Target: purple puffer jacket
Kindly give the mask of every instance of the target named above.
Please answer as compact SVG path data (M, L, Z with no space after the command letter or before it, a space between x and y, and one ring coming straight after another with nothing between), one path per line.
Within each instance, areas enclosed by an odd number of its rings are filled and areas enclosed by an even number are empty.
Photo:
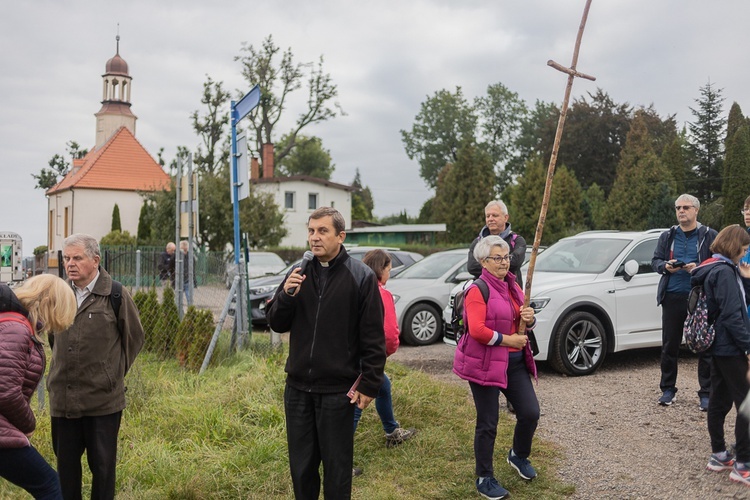
M21 314L14 312L0 312L0 448L19 448L29 446L30 442L26 435L35 430L36 420L29 402L41 378L46 362L42 344L33 334L27 318Z
M507 371L510 349L504 346L490 346L480 343L471 336L471 326L469 326L469 333L462 336L455 351L453 372L462 379L485 386L507 387ZM483 270L481 277L489 286L490 293L487 304L487 316L485 322L486 326L502 334L510 334L512 323L512 307L509 300L509 292L516 304L523 304L523 293L515 282L515 276L509 272L502 281ZM530 345L528 343L523 351L525 364L530 374L536 379L537 371Z

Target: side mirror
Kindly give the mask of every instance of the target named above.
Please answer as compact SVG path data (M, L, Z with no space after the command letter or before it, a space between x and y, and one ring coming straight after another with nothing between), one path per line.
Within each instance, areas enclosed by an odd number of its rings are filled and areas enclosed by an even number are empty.
M474 276L470 273L468 271L464 271L455 276L453 280L451 280L455 283L460 283L469 280L473 280Z
M623 277L626 282L628 282L637 274L639 269L639 265L637 261L632 259L625 263L624 268L624 275Z

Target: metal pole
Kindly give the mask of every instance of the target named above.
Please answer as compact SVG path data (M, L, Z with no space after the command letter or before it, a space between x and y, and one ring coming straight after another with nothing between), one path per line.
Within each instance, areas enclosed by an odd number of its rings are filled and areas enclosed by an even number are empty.
M193 208L194 187L193 180L192 153L188 153L188 200L187 204L188 208L188 242L187 263L188 275L188 305L193 305L194 291L193 287L194 279L194 256L193 252L194 232L194 213Z
M237 134L236 129L239 118L235 109L237 102L232 100L230 105L231 109L230 113L231 117L231 155L232 177L233 209L234 233L234 259L239 272L240 233L239 216L239 185L237 159Z
M181 321L184 315L182 296L183 292L182 281L182 258L179 244L181 236L181 194L182 172L182 159L180 158L177 163L176 184L176 232L175 236L176 248L174 256L175 262L175 272L174 276L175 290L175 298L178 309L178 314Z
M141 286L141 251L139 248L136 252L136 272L135 291L139 291Z

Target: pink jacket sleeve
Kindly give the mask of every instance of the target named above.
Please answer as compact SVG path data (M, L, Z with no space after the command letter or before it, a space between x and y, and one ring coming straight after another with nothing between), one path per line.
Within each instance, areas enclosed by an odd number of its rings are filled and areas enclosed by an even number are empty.
M379 288L384 308L384 327L386 347L386 351L387 357L394 353L395 353L399 346L399 337L400 333L398 327L394 301L391 293L379 283Z

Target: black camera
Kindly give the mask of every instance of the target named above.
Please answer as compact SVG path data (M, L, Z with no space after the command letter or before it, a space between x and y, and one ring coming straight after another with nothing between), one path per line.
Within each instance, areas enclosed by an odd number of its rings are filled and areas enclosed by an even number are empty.
M676 268L680 268L685 266L686 264L686 263L680 260L677 260L677 261L670 263L671 267Z

